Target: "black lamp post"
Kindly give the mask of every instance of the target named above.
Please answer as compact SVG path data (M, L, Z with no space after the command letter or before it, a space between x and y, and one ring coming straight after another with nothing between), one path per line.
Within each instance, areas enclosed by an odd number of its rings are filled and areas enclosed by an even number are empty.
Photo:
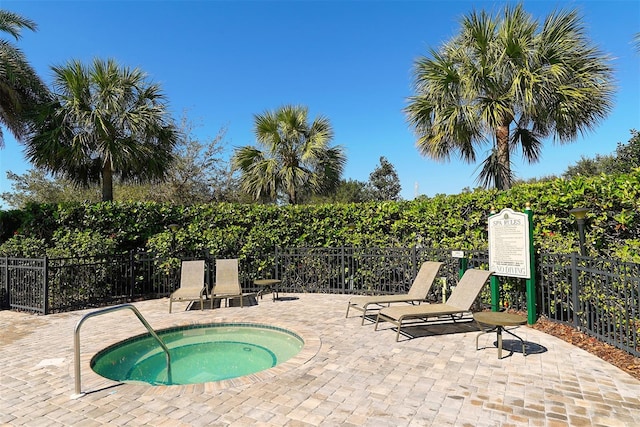
M584 229L585 221L586 214L589 212L588 208L580 207L573 209L569 211L577 220L579 235L579 240L581 255L586 257L585 238L585 233Z

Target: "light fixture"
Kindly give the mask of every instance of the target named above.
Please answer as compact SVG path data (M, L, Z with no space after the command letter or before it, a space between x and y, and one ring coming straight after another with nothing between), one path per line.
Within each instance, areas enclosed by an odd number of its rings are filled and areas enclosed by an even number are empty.
M577 220L579 235L580 252L582 256L586 256L585 239L585 230L584 232L585 219L589 209L584 207L577 207L569 211Z
M582 207L578 207L578 208L571 209L569 212L578 220L584 220L586 216L590 209Z

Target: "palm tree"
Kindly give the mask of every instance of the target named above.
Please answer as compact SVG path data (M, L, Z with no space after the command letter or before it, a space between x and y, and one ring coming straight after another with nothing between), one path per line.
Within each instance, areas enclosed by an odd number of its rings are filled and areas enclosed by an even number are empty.
M105 60L95 59L89 68L75 59L62 66L54 66L54 101L39 119L35 134L27 143L26 157L36 166L68 179L79 185L102 184L102 201L113 201L113 178L118 178L123 182L155 182L163 179L174 158L173 149L181 135L168 114L165 98L158 85L147 82L145 73L136 68L120 67L113 59Z
M559 143L570 143L586 130L594 128L611 110L614 91L612 83L612 69L608 63L609 58L590 43L576 11L555 11L546 18L541 27L520 5L506 7L500 16L491 17L485 12L473 12L461 20L461 32L439 49L430 51L431 57L418 58L414 66L416 95L410 97L405 112L418 137L417 146L422 154L437 160L448 160L453 152L458 152L466 162L475 162L477 147L489 142L492 147L479 178L484 185L492 184L499 189L509 189L513 178L510 155L519 146L525 159L531 163L539 161L543 139L551 136Z
M280 196L285 195L289 204L298 204L303 195L326 193L336 188L340 180L346 159L341 146L330 148L329 144L333 137L333 131L329 121L323 117L318 117L309 125L308 120L308 108L300 106L284 106L275 111L269 111L254 117L256 139L261 148L250 146L241 147L235 151L232 162L234 168L241 171L241 187L257 201L276 201Z
M5 126L14 136L17 140L21 140L28 134L29 126L29 114L33 108L45 101L48 95L48 89L29 64L21 50L14 46L7 40L0 39L0 124ZM11 12L0 10L0 31L5 32L12 36L16 41L20 39L22 29L36 30L37 26L34 22ZM4 146L4 141L2 129L0 126L0 148Z

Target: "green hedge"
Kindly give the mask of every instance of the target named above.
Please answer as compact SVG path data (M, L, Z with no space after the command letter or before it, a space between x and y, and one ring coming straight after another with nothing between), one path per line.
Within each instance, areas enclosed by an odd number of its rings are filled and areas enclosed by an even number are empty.
M505 192L479 190L455 195L440 195L399 202L377 202L353 204L284 206L217 203L184 207L150 202L141 203L53 204L31 205L21 211L0 212L2 242L0 253L5 256L74 256L141 249L155 251L162 255L171 251L188 252L207 250L215 256L245 256L249 254L271 252L276 247L298 246L325 247L348 245L361 246L421 246L437 248L487 249L487 218L492 208L522 210L530 203L534 216L536 247L541 250L564 253L578 251L577 226L569 211L576 206L590 207L586 227L588 255L613 257L629 261L640 261L640 169L627 175L586 178L579 177L570 181L560 179L530 184L521 184ZM180 226L174 237L167 227L172 222Z

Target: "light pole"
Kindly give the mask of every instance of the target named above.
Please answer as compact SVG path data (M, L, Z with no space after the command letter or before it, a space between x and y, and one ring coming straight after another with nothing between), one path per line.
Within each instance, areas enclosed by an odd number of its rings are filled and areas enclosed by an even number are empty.
M585 233L584 228L586 215L590 209L582 207L578 207L573 209L569 211L577 220L579 235L579 240L581 255L586 257L585 238Z

